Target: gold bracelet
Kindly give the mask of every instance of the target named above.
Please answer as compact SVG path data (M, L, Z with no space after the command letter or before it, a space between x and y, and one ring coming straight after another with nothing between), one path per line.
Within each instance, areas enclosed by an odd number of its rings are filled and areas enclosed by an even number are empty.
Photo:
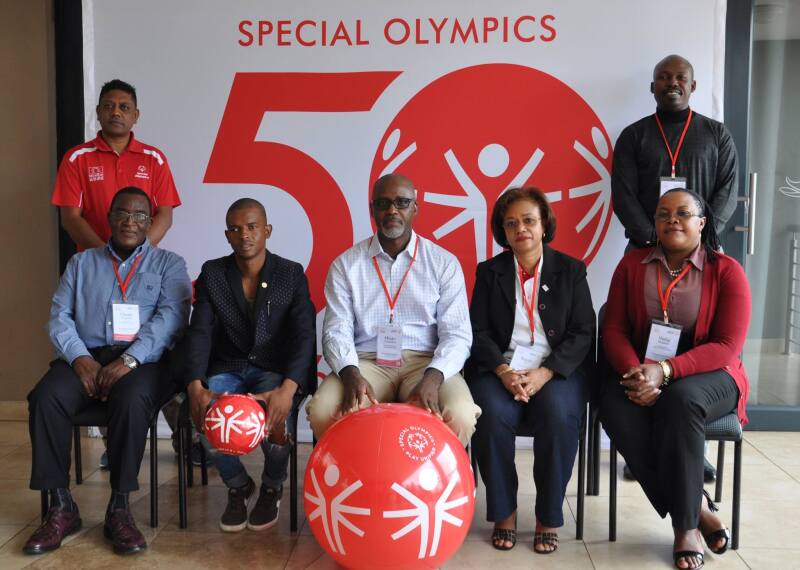
M663 375L664 377L662 382L661 387L667 387L671 381L672 377L672 370L671 366L666 359L658 362L662 369Z

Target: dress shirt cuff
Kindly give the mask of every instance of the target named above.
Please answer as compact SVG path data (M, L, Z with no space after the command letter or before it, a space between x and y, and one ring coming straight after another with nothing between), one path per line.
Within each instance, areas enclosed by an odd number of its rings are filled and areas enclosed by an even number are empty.
M146 364L150 362L148 359L149 353L140 343L133 342L124 352L128 354L137 360L141 364Z
M459 373L460 369L455 367L445 359L440 357L434 357L431 361L427 368L433 368L441 372L445 381L449 378Z
M342 370L348 366L352 366L359 367L359 361L357 353L353 353L352 355L346 355L342 358L334 359L334 362L330 363L333 371L338 375Z
M76 346L64 351L61 355L66 362L71 366L74 361L78 358L84 356L92 356L88 350L85 345L81 342L82 343L75 343L80 345Z

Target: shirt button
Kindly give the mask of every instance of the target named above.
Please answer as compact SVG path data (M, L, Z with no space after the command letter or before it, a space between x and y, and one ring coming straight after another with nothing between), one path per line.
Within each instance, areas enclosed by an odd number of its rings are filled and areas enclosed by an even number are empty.
M555 336L555 331L552 329L551 328L548 332L548 336L552 337Z
M249 354L248 359L252 361L253 360L255 360L255 355L250 355Z
M546 305L543 303L542 302L539 306L539 309L542 310L546 309Z
M112 324L111 320L110 322L109 320L107 323L108 326L111 326Z

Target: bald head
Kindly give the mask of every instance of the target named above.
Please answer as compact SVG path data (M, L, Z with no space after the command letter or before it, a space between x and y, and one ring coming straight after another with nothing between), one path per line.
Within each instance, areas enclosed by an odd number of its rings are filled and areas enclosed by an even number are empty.
M677 64L686 66L691 74L690 79L694 80L694 72L692 64L688 60L681 56L676 54L670 54L658 62L654 68L653 73L654 82L660 70L660 69L671 64Z
M413 181L409 178L399 173L389 173L376 180L373 186L372 193L373 199L385 190L391 187L404 187L410 189L416 197L416 192Z

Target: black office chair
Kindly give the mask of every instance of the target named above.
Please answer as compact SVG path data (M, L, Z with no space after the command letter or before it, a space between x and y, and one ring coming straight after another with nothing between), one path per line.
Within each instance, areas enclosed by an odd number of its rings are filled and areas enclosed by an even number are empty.
M589 409L588 411L588 407L580 428L578 455L577 509L576 526L576 540L583 540L584 518L585 490L586 460L586 435ZM475 478L476 488L479 482L479 472L476 456L472 452L471 459L472 467ZM526 425L522 423L522 428L517 434L518 437L533 437L533 435Z
M103 427L107 426L107 406L104 402L95 401L88 407L76 415L73 419L73 444L75 475L75 481L77 485L83 484L81 442L81 427L96 426ZM168 403L176 396L173 392L161 404L150 422L150 526L154 528L158 527L158 474L157 451L157 432L156 428L158 415L162 407ZM41 499L42 518L43 520L49 508L49 498L46 490L41 490Z
M722 502L722 492L724 465L724 456L725 442L730 441L735 442L734 453L734 471L731 533L731 549L737 550L739 543L740 509L741 487L741 453L743 437L743 432L737 414L733 412L705 425L705 440L718 442L717 475L715 490L715 502ZM609 507L609 541L616 541L617 471L617 451L612 439L610 451L610 484Z

